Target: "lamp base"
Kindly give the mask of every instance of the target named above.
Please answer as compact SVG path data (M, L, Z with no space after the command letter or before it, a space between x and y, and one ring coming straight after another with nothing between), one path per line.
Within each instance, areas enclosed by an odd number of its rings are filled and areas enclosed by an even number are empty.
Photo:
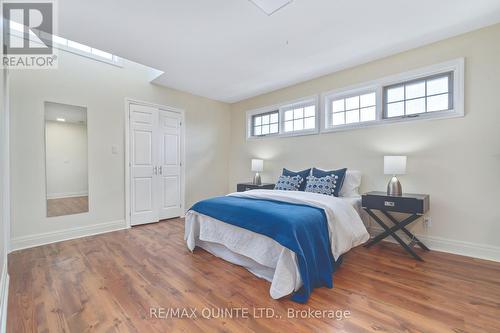
M259 185L263 184L261 182L261 178L259 173L257 172L254 177L253 182L254 185Z
M401 184L397 178L396 176L393 176L389 182L387 186L387 195L392 196L402 196L402 189Z

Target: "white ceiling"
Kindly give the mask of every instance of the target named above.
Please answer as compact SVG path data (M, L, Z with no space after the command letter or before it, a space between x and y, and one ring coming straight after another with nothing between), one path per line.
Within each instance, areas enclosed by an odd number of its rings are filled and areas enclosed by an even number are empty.
M158 69L165 72L156 83L225 102L234 102L313 78L485 26L500 22L500 0L420 0L416 1L384 0L296 0L269 17L248 0L85 0L59 0L58 5L59 35Z

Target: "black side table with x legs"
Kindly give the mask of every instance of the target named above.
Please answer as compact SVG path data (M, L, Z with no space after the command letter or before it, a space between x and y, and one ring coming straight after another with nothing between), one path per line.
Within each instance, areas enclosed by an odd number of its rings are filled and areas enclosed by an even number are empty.
M417 260L424 261L416 252L411 247L416 244L426 251L430 251L416 236L409 231L406 227L417 220L429 210L429 195L421 194L404 194L401 196L388 196L387 193L374 191L366 193L362 195L362 207L385 231L366 242L365 247L369 247L377 243L390 235L408 252ZM374 213L374 210L378 210L395 225L391 227L387 226L382 219ZM411 240L409 244L405 243L395 232L400 230L403 231ZM390 212L404 213L411 215L399 222Z

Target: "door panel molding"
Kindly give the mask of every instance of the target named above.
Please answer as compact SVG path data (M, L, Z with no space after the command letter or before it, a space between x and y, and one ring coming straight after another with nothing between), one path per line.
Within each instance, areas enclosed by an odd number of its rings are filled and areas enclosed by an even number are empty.
M176 194L181 192L179 184L182 173L180 160L182 120L179 114L166 110L159 110L159 123L158 127L159 143L160 183L160 189L159 214L161 219L182 215L182 206L180 201L180 197Z
M157 209L155 209L158 195L158 187L156 177L153 171L157 163L157 157L153 149L156 139L155 134L158 123L157 108L148 107L134 104L130 104L129 109L130 127L131 161L129 161L130 171L131 190L130 195L132 203L130 210L131 224L135 225L159 221L159 215Z

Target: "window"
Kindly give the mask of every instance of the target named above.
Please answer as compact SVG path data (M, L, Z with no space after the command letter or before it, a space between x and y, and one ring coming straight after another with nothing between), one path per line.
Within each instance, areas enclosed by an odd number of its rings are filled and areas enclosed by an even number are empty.
M324 93L321 96L322 103L321 114L319 112L319 96L312 96L289 102L254 110L247 111L247 139L272 136L280 137L313 134L320 132L342 131L350 129L426 119L460 117L464 116L464 58L446 62L407 72L382 78L365 83Z
M390 86L384 87L384 118L407 117L412 117L427 113L445 111L450 111L453 107L453 73L447 73L435 75L420 79L400 83Z
M57 48L81 55L91 58L106 62L119 65L121 62L118 56L112 54L99 49L93 48L83 44L76 42L60 37L53 35L53 46Z
M67 46L76 50L78 50L85 53L91 53L92 48L86 45L76 42L69 40L67 42Z
M464 85L464 60L463 58L384 78L358 85L333 91L323 94L324 110L321 122L321 131L326 132L406 121L413 121L419 119L459 117L464 115L463 101Z
M54 48L66 51L115 65L120 66L122 62L119 57L110 53L73 41L54 35L51 36L43 31L40 33L41 41L30 29L29 36L30 41L39 44L43 42L48 43L52 37L52 45ZM10 21L10 25L11 33L20 40L24 38L24 26L14 21Z
M276 134L279 132L279 111L276 110L271 112L255 115L252 118L252 136L263 136L267 135Z
M353 96L330 99L330 113L328 119L328 126L332 127L376 120L376 92L368 92L370 93L360 94Z
M315 105L309 105L305 106L298 106L284 109L284 132L288 133L291 132L295 132L307 130L312 130L316 128L316 109Z
M92 48L91 51L91 53L95 56L99 57L112 61L114 56L113 55L109 53L98 49Z
M252 138L270 136L288 136L309 134L318 132L318 115L317 111L318 99L316 95L312 97L306 98L281 104L247 112L247 138Z

